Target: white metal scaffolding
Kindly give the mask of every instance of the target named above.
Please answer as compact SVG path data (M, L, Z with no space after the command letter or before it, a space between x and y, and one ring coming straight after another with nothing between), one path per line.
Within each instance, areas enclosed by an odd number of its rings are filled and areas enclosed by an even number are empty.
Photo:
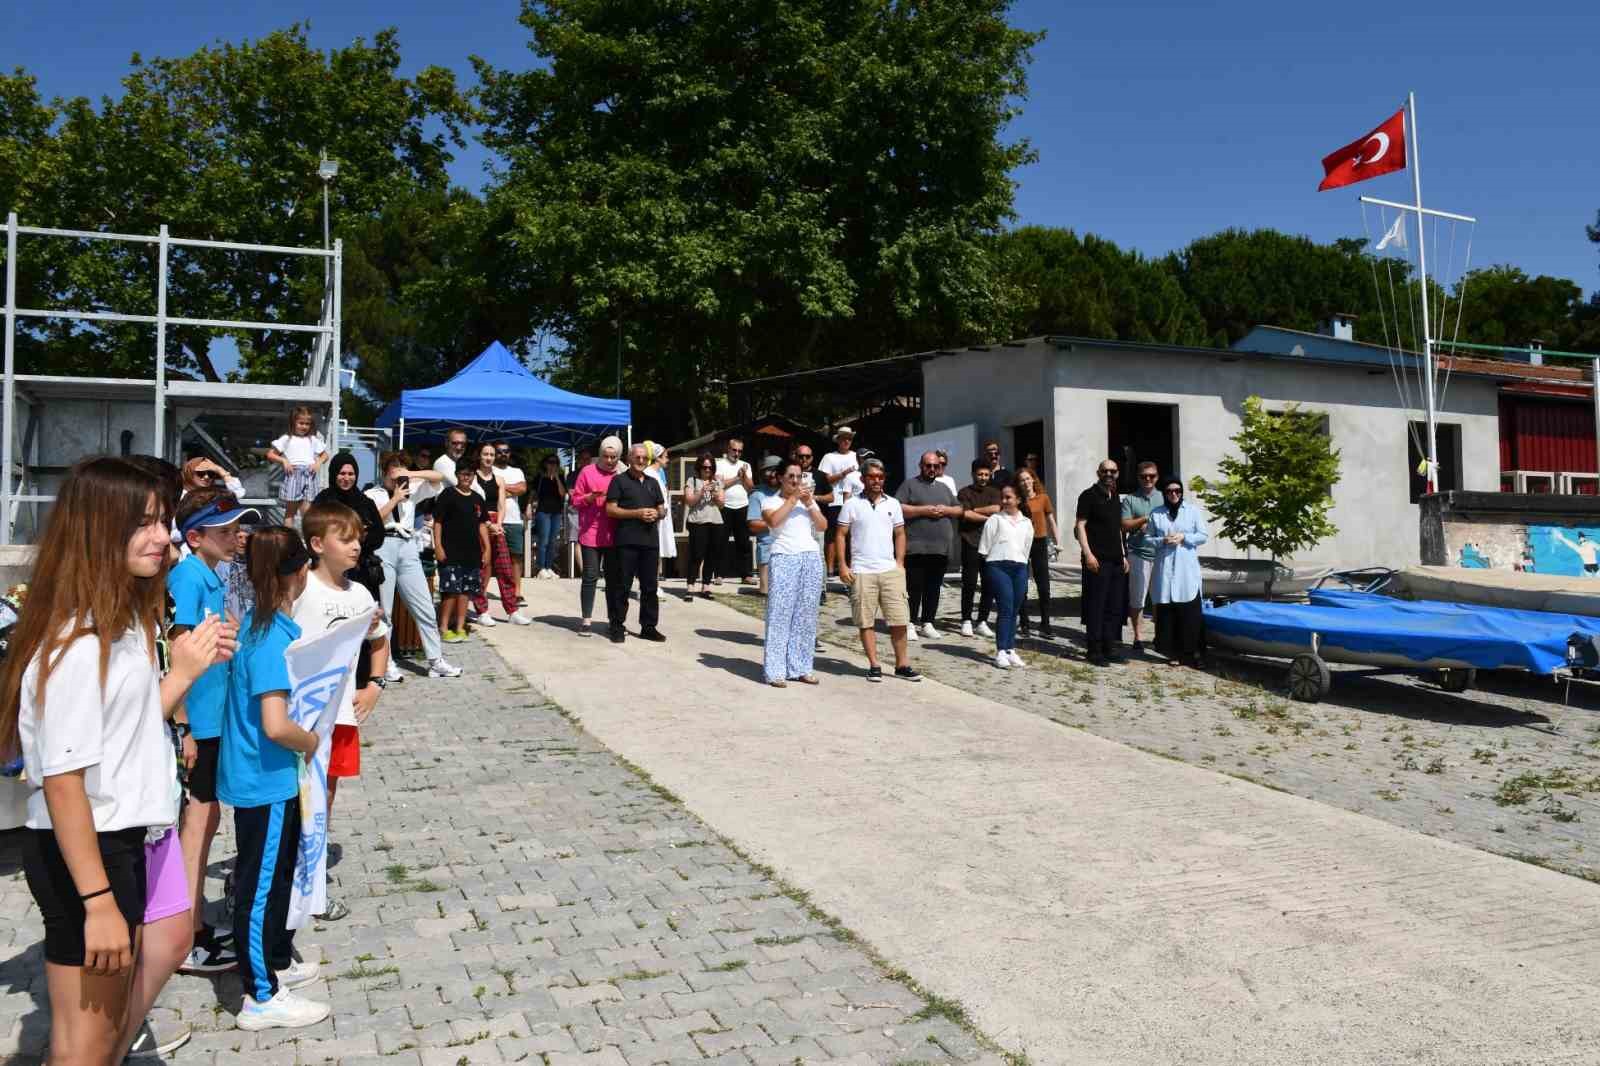
M148 387L153 397L153 454L174 458L178 442L165 439L169 403L174 400L231 410L254 406L264 410L300 403L327 409L326 434L331 450L337 451L340 416L340 338L342 241L334 241L330 249L252 244L172 237L164 224L155 236L21 226L14 211L7 216L5 234L4 369L0 424L0 544L11 544L18 503L50 503L54 496L18 492L14 450L17 426L16 407L18 387L40 389L104 390L106 397L126 397L131 389L142 395ZM172 247L206 248L232 252L321 257L329 263L321 320L314 324L198 318L168 315L169 257ZM18 238L27 236L113 241L157 246L155 316L106 311L28 308L17 306ZM154 379L79 378L16 374L15 341L19 318L151 324L155 327ZM315 335L314 350L301 385L255 385L235 382L167 381L166 339L168 325L234 330L299 332Z

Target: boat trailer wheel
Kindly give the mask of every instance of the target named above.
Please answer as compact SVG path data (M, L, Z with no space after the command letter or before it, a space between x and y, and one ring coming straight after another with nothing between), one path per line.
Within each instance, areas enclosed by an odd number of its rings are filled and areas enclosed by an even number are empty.
M1316 702L1331 690L1331 673L1326 663L1315 654L1299 654L1291 661L1289 672L1289 687L1292 698L1304 702Z
M1442 690L1451 693L1457 693L1464 692L1475 684L1476 676L1476 670L1471 668L1445 668L1437 671L1435 677L1435 681Z

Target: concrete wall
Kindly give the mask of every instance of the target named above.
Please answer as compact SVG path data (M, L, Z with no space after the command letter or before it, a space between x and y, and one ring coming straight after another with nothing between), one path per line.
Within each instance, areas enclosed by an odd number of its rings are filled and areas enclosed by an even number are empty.
M1335 486L1332 519L1340 531L1335 538L1303 553L1298 561L1348 565L1408 565L1419 561L1419 509L1409 501L1407 423L1418 416L1401 408L1391 374L1360 366L1332 366L1244 357L1220 350L1215 358L1192 352L1095 348L1080 344L1068 351L1037 341L1026 346L944 356L925 363L925 426L930 430L972 420L983 435L1009 440L1009 427L1044 418L1046 432L1045 453L1056 460L1047 472L1059 509L1065 510L1089 482L1108 445L1107 402L1173 403L1179 409L1175 448L1178 471L1187 481L1197 475L1216 477L1219 459L1234 450L1230 438L1238 431L1245 397L1258 394L1271 406L1292 402L1327 416L1333 445L1342 452L1341 481ZM1463 488L1492 492L1499 488L1497 385L1488 381L1458 377L1451 381L1447 407L1439 421L1461 425ZM1243 557L1247 552L1216 539L1207 554Z

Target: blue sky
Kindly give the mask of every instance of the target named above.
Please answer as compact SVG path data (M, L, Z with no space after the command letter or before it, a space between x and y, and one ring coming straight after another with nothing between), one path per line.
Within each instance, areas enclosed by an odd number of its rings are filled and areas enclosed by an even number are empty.
M1583 236L1600 207L1600 83L1591 52L1600 35L1600 5L1562 0L1515 9L1481 3L1351 4L1082 2L1017 0L1012 21L1050 34L1034 53L1029 100L1014 129L1037 147L1040 161L1018 172L1018 222L1075 227L1156 256L1226 226L1271 227L1324 240L1363 233L1357 194L1408 199L1411 179L1403 172L1334 193L1316 193L1322 155L1368 131L1398 107L1408 89L1418 92L1426 204L1478 216L1473 264L1504 263L1572 279L1590 293L1600 286L1600 250ZM510 68L531 63L514 0L482 0L457 7L418 0L352 0L330 5L241 3L236 0L59 0L10 5L2 60L36 73L46 95L114 94L131 52L178 56L214 40L257 36L298 19L310 19L315 43L328 48L392 24L399 28L408 68L447 64L470 81L469 53ZM457 161L453 176L466 185L481 186L486 156L475 144Z

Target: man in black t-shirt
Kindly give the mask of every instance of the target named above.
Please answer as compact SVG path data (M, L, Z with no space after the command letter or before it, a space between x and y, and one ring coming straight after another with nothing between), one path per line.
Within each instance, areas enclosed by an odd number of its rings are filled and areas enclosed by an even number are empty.
M1100 665L1123 660L1115 648L1126 614L1128 560L1121 525L1121 501L1117 490L1118 466L1114 460L1106 459L1098 467L1096 484L1080 494L1077 502L1074 531L1082 553L1082 621L1086 628L1087 648L1091 664Z
M606 514L615 521L613 544L618 556L619 582L606 582L611 623L610 638L613 643L622 643L630 590L636 576L640 587L640 637L652 641L665 641L658 629L659 605L657 591L657 572L659 560L659 541L657 524L668 517L659 480L646 472L646 450L642 444L635 444L629 451L627 469L611 480L606 497Z

